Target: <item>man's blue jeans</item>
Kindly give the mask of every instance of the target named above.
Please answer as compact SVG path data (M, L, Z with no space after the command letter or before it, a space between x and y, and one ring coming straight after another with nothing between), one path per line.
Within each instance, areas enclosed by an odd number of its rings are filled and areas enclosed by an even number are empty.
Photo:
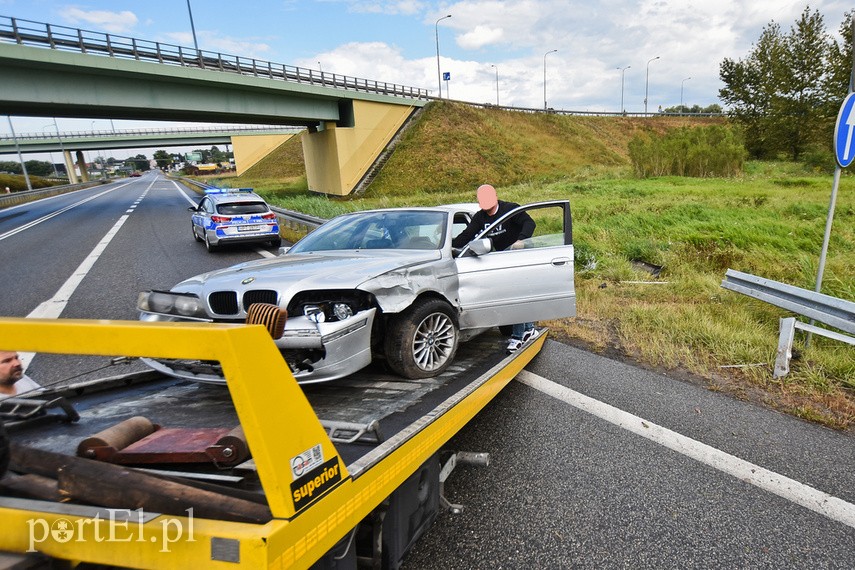
M522 340L525 331L531 330L535 327L533 322L529 322L525 323L513 324L512 329L511 337L518 340Z

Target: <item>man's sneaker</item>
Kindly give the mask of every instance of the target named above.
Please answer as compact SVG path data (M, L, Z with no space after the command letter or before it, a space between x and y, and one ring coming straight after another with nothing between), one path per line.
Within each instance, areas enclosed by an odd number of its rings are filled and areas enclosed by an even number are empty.
M507 348L507 353L510 354L516 351L523 345L523 341L519 339L511 338L508 343Z
M539 335L539 331L533 327L532 329L526 330L523 335L522 343L526 343L537 338Z

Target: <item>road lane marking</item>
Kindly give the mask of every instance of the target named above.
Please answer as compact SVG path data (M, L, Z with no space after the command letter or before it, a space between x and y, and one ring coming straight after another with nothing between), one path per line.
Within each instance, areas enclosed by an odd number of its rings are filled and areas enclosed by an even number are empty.
M182 188L178 183L173 180L172 179L172 183L181 196L185 198L193 207L196 207L198 204L191 199L182 189Z
M672 450L781 497L855 529L855 505L799 482L682 435L644 419L587 396L523 369L517 377L521 383L635 434L646 438Z
M24 231L51 219L74 208L127 185L126 183L104 191L100 193L84 199L63 208L52 213L30 222L0 235L0 241Z
M118 220L59 289L51 299L43 302L27 315L27 318L54 319L59 317L67 305L72 295L94 265L100 256L130 216L126 214L121 216ZM25 370L36 353L19 353L19 355ZM142 199L148 193L150 186L141 194Z

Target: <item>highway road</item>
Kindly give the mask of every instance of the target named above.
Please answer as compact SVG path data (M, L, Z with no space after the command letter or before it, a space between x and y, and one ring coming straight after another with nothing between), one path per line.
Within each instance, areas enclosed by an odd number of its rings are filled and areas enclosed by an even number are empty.
M489 452L490 467L459 466L444 487L448 499L465 507L460 514L443 513L404 561L405 569L534 568L775 568L855 569L855 438L707 390L704 386L638 368L549 340L530 366L450 443L454 450ZM192 239L188 211L193 193L152 172L144 176L0 211L0 289L0 314L8 316L136 319L136 294L149 288L166 288L191 275L273 253L251 247L238 247L211 254ZM104 365L107 359L82 359L71 363L36 354L28 370L42 382L58 381Z
M63 318L137 319L136 300L141 291L169 287L182 280L203 272L274 254L270 251L248 246L235 246L210 254L192 238L188 208L199 200L195 193L153 171L145 175L0 210L0 258L3 266L0 277L0 316ZM60 367L56 356L36 355L27 372L44 384L72 378L77 382L88 377L76 375L102 367L107 359L81 357L72 363L64 356Z

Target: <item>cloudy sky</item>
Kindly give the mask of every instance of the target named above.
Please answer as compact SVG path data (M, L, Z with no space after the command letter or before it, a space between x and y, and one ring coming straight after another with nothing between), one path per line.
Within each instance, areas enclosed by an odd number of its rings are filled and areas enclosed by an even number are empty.
M627 112L643 112L646 83L649 111L681 104L704 106L719 102L719 65L724 58L744 58L768 22L775 21L788 31L807 5L806 1L774 0L603 0L599 2L544 0L432 2L417 0L255 0L246 1L190 0L198 48L370 79L375 79L428 89L436 96L440 87L437 66L437 36L441 71L451 73L450 81L441 83L443 97L475 102L537 108L544 107L544 73L549 107L579 111L619 111L622 97ZM40 0L0 0L0 15L192 47L194 42L186 0L104 1L81 3ZM809 5L823 14L827 29L835 36L846 11L852 9L851 3L833 0L816 0ZM61 130L108 129L109 121L57 118ZM16 132L40 132L49 120L12 117ZM9 134L8 121L3 121L0 131ZM115 127L132 126L127 121Z

